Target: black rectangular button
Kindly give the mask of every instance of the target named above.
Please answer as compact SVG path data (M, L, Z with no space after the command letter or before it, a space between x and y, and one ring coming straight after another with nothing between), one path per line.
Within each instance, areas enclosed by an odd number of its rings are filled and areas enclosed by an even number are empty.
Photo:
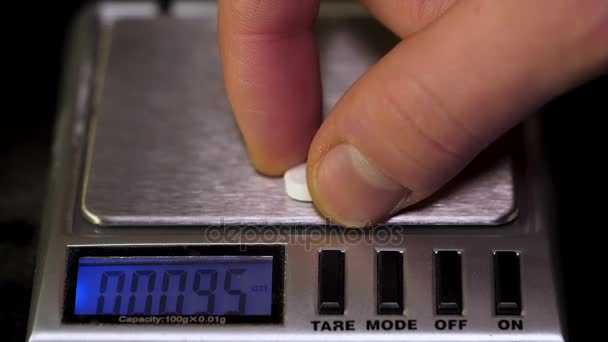
M340 315L344 313L344 280L345 256L343 251L335 250L322 250L319 255L319 269L318 276L319 288L318 305L320 314Z
M403 254L398 251L379 251L377 255L377 314L403 314Z
M496 315L521 315L521 295L520 272L519 256L517 252L509 251L494 252L494 275L495 297L495 309Z
M458 315L462 313L462 290L461 257L459 251L439 251L435 253L435 269L436 313L443 315Z

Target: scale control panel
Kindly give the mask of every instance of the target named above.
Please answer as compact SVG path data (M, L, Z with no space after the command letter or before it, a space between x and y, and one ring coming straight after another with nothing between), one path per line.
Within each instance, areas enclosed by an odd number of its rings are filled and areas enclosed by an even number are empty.
M68 323L189 324L283 323L285 259L283 245L223 245L180 247L132 247L128 248L82 247L69 249L63 321ZM347 254L344 250L323 249L318 252L317 300L313 308L321 316L335 316L330 320L315 320L310 323L313 331L356 331L355 320L338 320L339 316L346 316L348 298L346 294L345 261ZM463 314L462 253L456 250L438 250L433 253L433 303L428 303L438 316L457 316L457 319L438 319L433 323L436 330L465 330L467 322ZM497 251L493 253L494 307L488 314L499 316L514 316L496 321L498 329L523 330L519 253L515 251ZM371 315L404 316L405 309L404 252L400 250L380 250L375 253L375 273L371 275L375 284L375 294L367 297L374 302L367 304ZM385 320L365 321L365 330L418 330L418 323L415 319ZM307 285L314 287L312 278ZM361 302L360 298L349 299Z

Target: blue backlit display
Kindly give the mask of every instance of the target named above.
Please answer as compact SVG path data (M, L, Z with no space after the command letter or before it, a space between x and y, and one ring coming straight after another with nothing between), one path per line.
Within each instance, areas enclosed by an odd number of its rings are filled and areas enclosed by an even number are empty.
M272 311L272 288L273 256L185 256L183 257L81 257L78 263L74 315L94 315L98 316L113 315L148 316L177 315L270 316Z

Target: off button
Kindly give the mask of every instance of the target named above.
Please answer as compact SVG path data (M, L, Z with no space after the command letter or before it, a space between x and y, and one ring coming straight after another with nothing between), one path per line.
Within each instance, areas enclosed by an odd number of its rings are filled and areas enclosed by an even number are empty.
M460 315L462 312L462 293L461 256L459 251L437 251L435 254L435 274L436 314L441 315Z

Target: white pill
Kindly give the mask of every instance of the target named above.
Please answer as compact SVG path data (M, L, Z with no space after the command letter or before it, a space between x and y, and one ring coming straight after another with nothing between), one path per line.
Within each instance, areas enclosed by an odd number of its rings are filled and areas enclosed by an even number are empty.
M284 175L285 189L286 192L289 197L295 200L305 202L311 202L312 200L308 189L306 177L306 163L303 163L292 168L286 171Z

